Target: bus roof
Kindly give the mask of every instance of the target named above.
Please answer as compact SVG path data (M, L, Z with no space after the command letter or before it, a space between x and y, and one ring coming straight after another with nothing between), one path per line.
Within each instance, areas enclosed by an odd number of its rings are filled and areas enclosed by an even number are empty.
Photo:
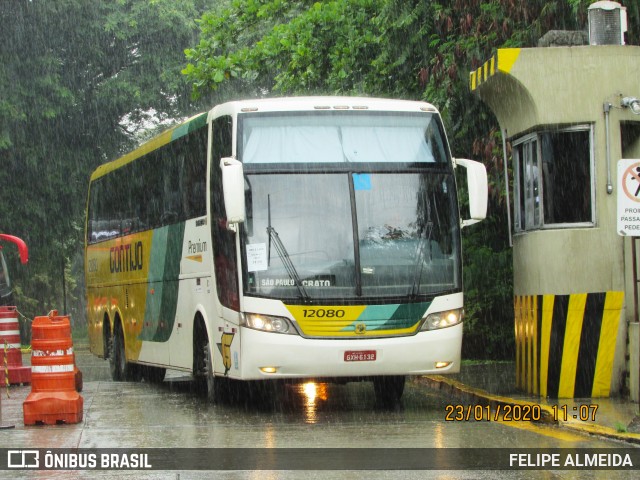
M348 110L388 111L407 112L427 112L438 113L437 109L427 102L404 100L363 97L333 96L312 96L310 97L282 97L233 101L227 102L216 106L208 112L195 115L184 122L165 131L123 156L97 167L90 177L92 181L137 159L197 129L205 126L207 122L222 115L230 115L234 116L239 113L250 112L320 111L327 110L343 111Z
M119 158L107 163L101 165L95 170L91 176L92 181L118 168L185 135L190 132L205 126L206 125L207 113L200 113L173 127L161 133L132 151Z
M432 112L437 113L437 109L427 102L404 100L362 97L330 96L314 96L312 97L288 97L232 101L214 107L209 113L209 121L222 115L232 115L245 112L276 112L332 110L341 111L348 110L394 111L405 112Z

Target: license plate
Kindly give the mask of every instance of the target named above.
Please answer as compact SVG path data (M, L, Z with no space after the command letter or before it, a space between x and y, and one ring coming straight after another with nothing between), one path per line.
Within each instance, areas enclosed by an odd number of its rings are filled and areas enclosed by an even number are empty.
M344 362L363 361L376 361L376 350L367 350L365 351L346 351L344 354Z

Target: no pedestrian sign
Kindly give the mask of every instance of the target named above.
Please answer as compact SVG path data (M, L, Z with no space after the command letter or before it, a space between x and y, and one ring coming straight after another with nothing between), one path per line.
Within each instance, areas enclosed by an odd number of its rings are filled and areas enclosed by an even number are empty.
M617 230L619 235L626 236L640 236L640 159L621 159L618 163L617 215Z

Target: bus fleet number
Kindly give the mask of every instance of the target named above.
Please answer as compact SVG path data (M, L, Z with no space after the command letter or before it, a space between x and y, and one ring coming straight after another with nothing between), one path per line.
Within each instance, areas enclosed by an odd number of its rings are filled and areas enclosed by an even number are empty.
M345 310L339 309L303 309L303 316L306 318L343 318L345 315Z

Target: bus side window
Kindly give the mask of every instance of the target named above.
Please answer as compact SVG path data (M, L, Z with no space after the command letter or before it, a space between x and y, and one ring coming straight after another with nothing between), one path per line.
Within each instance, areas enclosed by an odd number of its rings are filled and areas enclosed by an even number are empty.
M221 172L219 166L221 157L227 157L232 155L232 125L230 117L222 117L215 120L213 124L212 143L211 178L212 238L213 236L215 271L218 296L222 305L235 310L239 310L239 300L238 271L236 259L236 253L235 234L227 229L226 214L223 197Z
M187 218L192 218L206 215L206 144L207 130L203 128L196 132L191 134L188 140L184 161L181 172L182 176L181 182L182 186L183 197L182 201Z
M184 153L180 151L178 142L175 142L161 150L161 162L163 167L161 220L162 225L168 225L184 219L181 202L180 193L180 174Z
M162 219L164 211L164 202L163 198L164 188L164 174L163 169L158 167L157 157L162 153L156 152L147 156L138 163L145 164L143 173L144 185L144 189L146 196L144 203L146 211L143 213L150 228L156 228L162 226Z

